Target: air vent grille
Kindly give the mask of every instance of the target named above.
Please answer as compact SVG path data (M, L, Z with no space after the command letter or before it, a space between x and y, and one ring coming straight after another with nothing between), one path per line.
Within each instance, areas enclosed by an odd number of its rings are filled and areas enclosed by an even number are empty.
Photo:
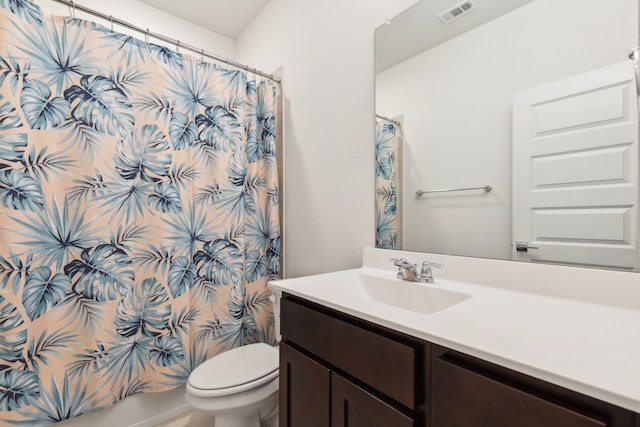
M445 25L461 17L477 8L477 6L472 0L468 0L454 6L438 15L438 17Z

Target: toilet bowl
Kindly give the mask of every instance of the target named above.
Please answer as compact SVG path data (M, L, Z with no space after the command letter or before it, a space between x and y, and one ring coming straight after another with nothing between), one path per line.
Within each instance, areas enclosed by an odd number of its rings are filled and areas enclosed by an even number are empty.
M186 400L192 407L215 417L215 427L277 427L279 355L278 348L264 343L257 343L238 347L215 356L198 366L190 375L186 387Z

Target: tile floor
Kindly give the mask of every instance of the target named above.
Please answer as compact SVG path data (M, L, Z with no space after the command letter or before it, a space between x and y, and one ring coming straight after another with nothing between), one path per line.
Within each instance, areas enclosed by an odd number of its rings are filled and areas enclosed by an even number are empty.
M155 427L214 427L215 423L214 418L195 410L193 410L168 421L158 425Z

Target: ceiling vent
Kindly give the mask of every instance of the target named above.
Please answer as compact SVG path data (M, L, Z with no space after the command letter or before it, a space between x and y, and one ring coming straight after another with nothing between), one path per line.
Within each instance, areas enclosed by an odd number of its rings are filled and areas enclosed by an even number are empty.
M454 6L451 8L439 14L438 17L445 25L455 20L476 9L477 9L477 5L471 0L467 0Z

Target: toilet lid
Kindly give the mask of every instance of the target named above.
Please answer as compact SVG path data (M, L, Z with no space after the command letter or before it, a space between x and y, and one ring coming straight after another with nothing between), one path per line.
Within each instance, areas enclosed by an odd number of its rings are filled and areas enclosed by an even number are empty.
M257 386L272 379L277 373L279 362L279 354L277 348L264 343L257 343L238 347L212 357L197 367L190 375L188 382L191 387L202 390L217 390L233 388L250 383Z

